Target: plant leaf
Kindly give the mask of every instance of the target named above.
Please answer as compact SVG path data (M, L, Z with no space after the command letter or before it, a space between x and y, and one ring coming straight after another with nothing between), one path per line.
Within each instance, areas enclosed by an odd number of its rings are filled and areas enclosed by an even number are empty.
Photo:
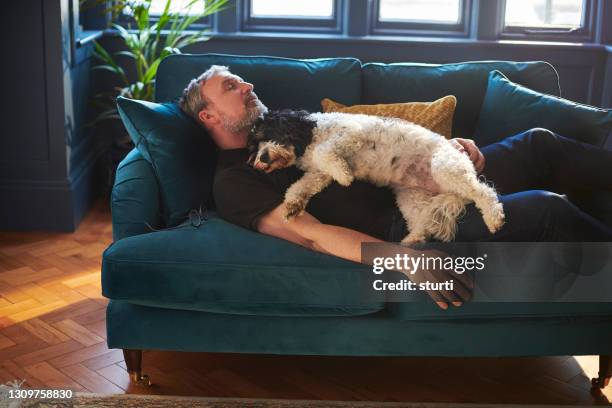
M161 59L156 59L150 66L146 71L143 77L142 82L146 84L152 81L156 74L157 74L157 70L161 61Z
M137 58L135 54L133 52L129 51L120 51L113 54L116 56L125 56L130 58L135 59Z
M134 13L134 18L137 24L139 31L145 30L149 25L149 10L151 5L151 1L145 1L135 6Z
M122 75L123 73L122 69L119 67L118 69L109 65L97 65L93 67L90 69L95 70L104 70L112 72L119 75Z

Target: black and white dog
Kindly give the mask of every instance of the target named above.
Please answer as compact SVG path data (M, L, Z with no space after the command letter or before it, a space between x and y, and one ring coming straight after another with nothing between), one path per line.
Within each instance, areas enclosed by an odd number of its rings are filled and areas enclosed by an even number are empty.
M421 242L431 236L445 242L453 240L456 232L457 219L463 212L468 202L473 202L481 212L488 229L494 234L504 223L504 211L494 189L479 180L471 161L442 136L413 123L402 120L359 114L335 113L313 113L286 110L269 112L255 124L249 136L250 164L260 170L267 172L295 165L306 173L287 190L284 202L287 220L302 213L311 197L318 193L333 181L348 187L354 179L369 181L379 186L388 186L395 192L397 204L405 219L410 233L401 241L407 244Z

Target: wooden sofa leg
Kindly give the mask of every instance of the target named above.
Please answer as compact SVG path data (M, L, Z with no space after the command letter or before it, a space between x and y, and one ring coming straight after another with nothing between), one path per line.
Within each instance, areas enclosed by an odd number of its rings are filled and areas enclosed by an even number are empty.
M152 386L148 375L142 375L142 350L127 349L123 349L124 358L131 381L135 384L139 386Z
M612 374L612 355L600 355L599 358L599 369L598 378L594 378L592 381L592 387L602 389L609 385Z

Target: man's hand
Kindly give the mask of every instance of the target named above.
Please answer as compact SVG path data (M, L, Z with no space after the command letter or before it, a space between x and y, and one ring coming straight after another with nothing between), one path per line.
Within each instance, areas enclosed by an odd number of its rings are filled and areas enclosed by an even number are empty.
M481 173L485 166L485 160L484 156L477 146L473 140L469 139L458 138L454 138L449 141L455 148L461 152L466 154L470 159L474 165L477 173Z
M430 282L432 284L448 282L453 281L453 290L427 290L428 295L432 298L440 308L446 310L449 304L451 304L457 307L461 306L463 302L470 301L474 286L473 277L467 272L460 274L442 269L431 269L421 268L414 273L405 273L409 280L417 284ZM437 250L426 250L421 252L427 257L434 258L444 258L449 255L445 253Z

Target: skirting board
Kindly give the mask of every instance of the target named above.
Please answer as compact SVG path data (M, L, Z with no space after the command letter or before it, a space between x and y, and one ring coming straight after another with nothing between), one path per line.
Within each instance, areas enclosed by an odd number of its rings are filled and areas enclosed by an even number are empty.
M0 231L47 231L74 232L96 197L100 194L104 184L101 179L97 160L84 167L77 178L71 182L67 180L55 181L46 181L0 182Z

